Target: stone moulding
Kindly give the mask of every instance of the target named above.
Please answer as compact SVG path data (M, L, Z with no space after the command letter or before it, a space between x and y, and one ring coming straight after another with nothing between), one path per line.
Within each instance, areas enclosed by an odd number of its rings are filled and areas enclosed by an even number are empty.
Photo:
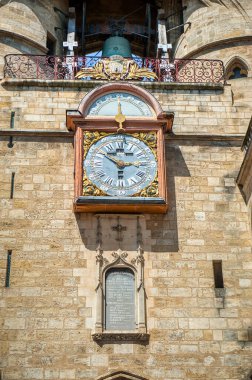
M128 332L104 332L100 333L96 333L92 334L92 339L98 343L102 343L125 342L133 342L144 343L148 343L150 335L146 333L142 333L136 332L138 333Z
M147 380L147 378L131 373L127 371L121 370L117 370L98 377L96 380L120 380L124 379L135 380Z
M29 79L7 78L3 78L0 83L3 87L42 87L49 88L53 87L60 88L77 88L83 90L87 90L91 88L96 88L99 84L104 86L104 81L94 80L90 80L90 81L58 79L59 80ZM138 87L142 87L148 90L152 91L156 89L181 90L181 91L188 90L192 91L197 90L210 90L214 91L219 90L223 91L225 86L230 86L222 83L189 83L167 82L139 82L137 83L128 81L127 84L133 84Z

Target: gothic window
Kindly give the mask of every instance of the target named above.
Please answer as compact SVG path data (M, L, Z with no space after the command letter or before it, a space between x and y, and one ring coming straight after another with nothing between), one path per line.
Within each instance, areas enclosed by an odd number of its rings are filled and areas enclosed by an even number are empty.
M233 60L229 64L226 69L226 76L228 80L243 78L248 76L248 70L245 64L239 59L237 58Z
M132 270L127 268L111 268L106 272L105 279L105 330L135 330L136 326L135 315L135 276Z

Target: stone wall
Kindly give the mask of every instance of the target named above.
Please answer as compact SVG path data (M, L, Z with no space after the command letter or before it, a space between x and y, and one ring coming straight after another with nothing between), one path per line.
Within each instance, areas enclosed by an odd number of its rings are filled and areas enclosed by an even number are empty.
M232 48L234 43L240 40L240 43L250 41L251 47L251 28L252 6L249 0L242 1L237 1L236 5L231 1L225 1L225 3L220 1L208 1L188 0L183 3L187 8L184 12L184 16L185 22L191 22L191 27L185 26L185 32L181 37L176 48L176 58L191 57L200 57L200 55L205 54L205 50L213 47L217 50L225 48L228 43ZM232 23L227 21L232 19Z
M72 137L28 136L14 137L13 148L8 148L9 137L1 137L1 181L3 188L1 195L1 304L0 315L2 334L0 367L3 371L5 380L26 379L81 379L92 380L110 371L122 369L149 379L206 379L237 380L246 379L251 368L251 344L248 340L248 329L251 325L252 297L251 233L246 206L235 181L243 158L240 135L245 133L249 118L249 109L233 106L230 86L205 90L202 86L192 85L190 90L175 84L161 86L150 84L146 86L159 101L164 109L175 112L174 135L167 136L166 147L169 201L170 206L167 215L145 215L141 220L145 265L146 311L149 344L115 343L100 345L92 341L96 315L96 289L97 283L96 246L97 217L90 214L74 214L72 210L73 192L73 152ZM20 86L14 81L5 82L0 96L8 102L4 114L2 127L9 128L11 109L16 111L15 129L65 131L65 109L75 109L89 88L67 83L59 87ZM101 222L105 255L110 261L112 252L119 247L111 227L117 222L111 216ZM224 301L215 295L212 260L222 260L226 293ZM134 221L121 215L121 224L127 227L121 248L128 251L130 257L136 254L136 243L134 239ZM4 288L7 250L12 250L10 288ZM11 172L15 172L14 198L10 200Z
M51 2L47 1L37 1L35 2L31 0L19 1L11 1L3 0L0 5L0 78L2 78L3 58L6 54L46 54L47 50L47 35L50 34L51 38L55 40L55 54L62 54L63 49L62 46L63 36L64 38L65 19L63 15L53 10L54 6L66 13L68 10L68 5L66 1L55 1Z
M144 272L146 296L146 322L150 340L148 344L119 342L101 345L93 341L91 334L95 331L97 274L97 216L90 214L74 214L72 210L74 175L74 159L73 136L66 131L66 109L77 109L80 102L89 91L105 82L2 80L0 92L1 147L0 174L1 187L0 228L1 241L0 258L0 377L6 380L63 380L78 379L93 380L110 372L124 370L151 380L216 380L250 380L252 347L251 339L252 311L251 212L251 199L247 208L236 181L244 156L240 148L251 117L251 78L235 80L226 85L207 85L164 83L137 83L155 96L165 111L173 111L175 115L173 133L166 137L167 181L169 200L169 212L164 215L143 215L140 220L145 261ZM248 64L251 59L250 41L215 46L195 53L197 49L215 41L248 35L252 32L246 17L250 17L251 6L248 0L235 10L232 2L202 1L184 1L188 7L186 15L193 25L180 41L177 56L192 54L196 57L223 59L226 65L234 55L241 56ZM18 41L10 34L16 24L16 32L33 39L44 48L47 30L54 36L54 26L62 26L63 19L51 9L54 5L67 12L67 2L31 1L5 2L1 9L0 21L8 34L2 34L0 50L2 56L9 53L29 52L36 48L24 44L18 47ZM100 220L104 255L111 262L113 252L120 247L112 228L116 223L117 216L106 215ZM129 260L137 254L135 215L120 216L122 225L126 227L120 249L128 251ZM219 292L214 288L213 260L222 260L225 291ZM11 149L8 133L12 112L15 112L14 131L21 134L13 138ZM10 288L5 288L7 254L11 250ZM12 173L15 173L13 199L10 199ZM6 25L6 16L14 20ZM235 27L230 26L227 19L232 19Z

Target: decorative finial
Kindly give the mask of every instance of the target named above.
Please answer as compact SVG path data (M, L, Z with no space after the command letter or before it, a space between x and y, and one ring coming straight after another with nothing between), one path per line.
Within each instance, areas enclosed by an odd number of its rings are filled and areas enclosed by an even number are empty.
M119 125L118 130L117 128L117 133L125 132L125 130L122 125L122 123L126 120L125 115L122 114L121 108L120 97L118 97L118 112L116 116L115 114L115 120Z

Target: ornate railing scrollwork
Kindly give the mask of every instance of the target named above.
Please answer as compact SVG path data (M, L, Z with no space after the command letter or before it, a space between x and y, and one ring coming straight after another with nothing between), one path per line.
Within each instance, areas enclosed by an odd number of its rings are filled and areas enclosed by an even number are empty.
M105 58L88 56L58 56L36 55L10 54L5 56L4 74L5 78L31 79L54 80L104 80L108 81L113 80L128 81L147 81L185 83L224 83L224 66L222 61L218 60L196 59L176 59L172 62L167 59L161 58L161 59L145 57L134 57L129 59L116 56L116 57Z

